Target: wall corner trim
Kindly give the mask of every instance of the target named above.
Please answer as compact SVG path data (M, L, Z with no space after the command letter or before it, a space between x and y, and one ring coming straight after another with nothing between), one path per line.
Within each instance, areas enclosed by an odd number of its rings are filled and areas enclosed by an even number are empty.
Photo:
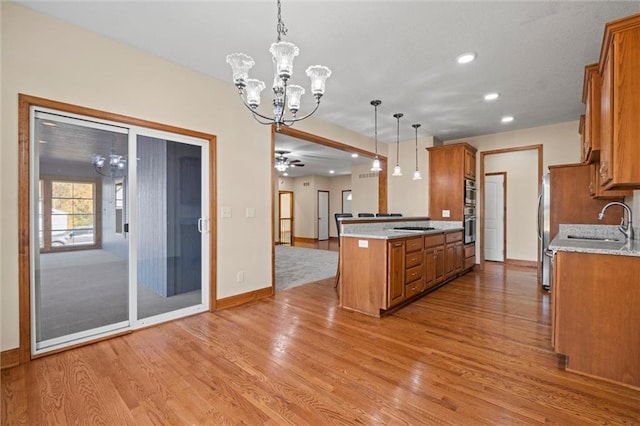
M265 287L265 288L256 290L249 292L236 295L221 299L218 299L217 304L217 310L220 310L232 307L237 306L253 301L272 296L274 293L273 287Z
M2 370L14 367L20 364L20 348L15 348L13 349L5 350L0 353L0 369Z

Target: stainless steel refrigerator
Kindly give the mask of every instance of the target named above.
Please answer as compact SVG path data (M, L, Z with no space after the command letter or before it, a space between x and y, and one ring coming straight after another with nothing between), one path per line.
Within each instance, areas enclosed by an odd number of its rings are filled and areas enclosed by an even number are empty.
M541 241L540 246L541 251L539 256L540 262L540 271L539 275L540 279L540 283L545 289L549 290L551 285L551 258L547 255L547 251L550 241L550 175L548 173L543 176L541 190L538 199L538 237Z

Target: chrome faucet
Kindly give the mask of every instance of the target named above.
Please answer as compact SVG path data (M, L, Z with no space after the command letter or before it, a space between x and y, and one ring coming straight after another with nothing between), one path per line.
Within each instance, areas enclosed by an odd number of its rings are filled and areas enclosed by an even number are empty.
M625 219L623 214L620 226L617 228L625 235L627 242L629 242L634 239L634 231L632 221L632 212L630 208L624 203L614 201L609 203L604 206L598 216L598 220L603 220L605 216L605 212L610 206L617 205L622 206L626 212L628 218L625 225Z

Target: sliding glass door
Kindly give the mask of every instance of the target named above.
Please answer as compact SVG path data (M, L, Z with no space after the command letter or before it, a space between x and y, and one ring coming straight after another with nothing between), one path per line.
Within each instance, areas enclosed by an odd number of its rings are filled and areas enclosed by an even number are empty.
M202 183L203 146L198 141L172 140L165 135L147 132L137 136L136 144L137 168L137 239L136 243L137 265L137 315L142 325L151 317L182 310L202 303L203 291L203 260L208 257L204 254L208 247L202 244L202 233L207 230L208 222L201 219L203 206L208 204L207 193L203 194Z
M206 140L111 122L35 107L31 115L31 303L32 353L41 353L208 309L209 291L208 184L208 153Z

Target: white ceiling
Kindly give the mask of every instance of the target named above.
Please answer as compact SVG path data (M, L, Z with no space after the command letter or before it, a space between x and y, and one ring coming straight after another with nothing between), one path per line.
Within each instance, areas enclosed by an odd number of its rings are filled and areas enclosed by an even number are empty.
M437 2L433 1L322 1L282 0L282 18L289 31L286 40L298 45L301 52L295 63L293 82L309 87L304 71L308 65L323 64L333 71L316 117L372 137L374 132L372 99L380 99L378 130L380 143L393 143L396 139L395 112L402 112L400 141L413 139L412 123L421 123L420 136L430 135L449 140L575 120L584 112L581 96L584 66L598 60L605 22L640 12L640 1ZM24 5L219 79L231 82L231 72L224 59L228 53L245 52L257 62L249 76L270 83L272 73L269 46L276 38L276 1L144 1L137 2L87 1L27 1ZM467 65L455 63L456 56L467 51L477 52L477 60ZM494 91L501 93L500 99L489 103L483 100L483 94ZM305 94L301 114L312 107L312 97ZM502 115L513 115L515 119L510 125L499 122Z

